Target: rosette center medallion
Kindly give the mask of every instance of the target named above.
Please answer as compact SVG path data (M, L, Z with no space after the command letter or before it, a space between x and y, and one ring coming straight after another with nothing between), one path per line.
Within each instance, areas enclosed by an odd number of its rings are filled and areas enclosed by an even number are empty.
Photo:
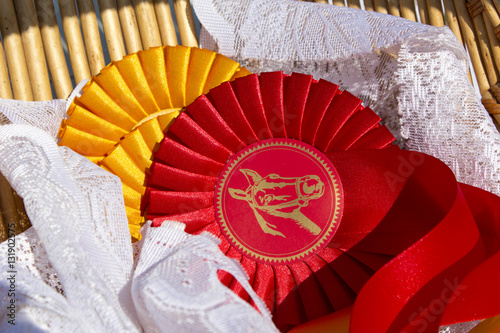
M300 141L289 139L270 139L257 142L248 146L232 156L220 174L216 185L215 202L215 215L223 234L229 242L244 255L254 260L264 263L282 265L302 260L322 249L331 240L337 229L341 218L343 206L343 192L339 176L331 161L315 148Z

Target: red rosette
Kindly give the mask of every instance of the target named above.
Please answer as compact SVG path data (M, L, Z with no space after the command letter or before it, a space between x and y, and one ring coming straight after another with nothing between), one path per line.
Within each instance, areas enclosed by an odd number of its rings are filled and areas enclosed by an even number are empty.
M295 139L322 152L362 149L382 149L391 146L394 139L386 127L379 124L380 119L371 109L362 107L361 100L349 93L339 89L337 85L323 80L315 81L311 76L297 73L287 76L279 72L248 76L220 86L201 96L182 113L169 128L165 138L155 155L148 182L143 208L147 208L147 214L156 227L166 219L185 222L187 232L193 233L210 232L221 240L221 248L228 256L241 262L259 296L265 300L281 329L286 329L345 307L351 305L359 289L374 271L358 259L346 254L341 247L324 246L313 254L287 265L273 265L242 254L224 236L215 220L214 207L214 189L219 175L230 158L247 147L275 138ZM221 280L246 299L243 289L229 276L221 272ZM377 261L385 262L389 256L375 256Z
M229 257L239 261L245 270L255 291L267 304L279 329L284 331L353 305L351 328L352 332L418 332L418 323L433 307L433 301L443 289L462 279L481 262L492 256L498 246L498 234L489 243L490 254L485 255L483 236L451 171L441 162L427 155L401 150L391 144L395 139L373 111L362 106L361 100L332 83L302 74L283 75L280 71L248 76L224 83L198 98L184 110L170 126L154 157L142 206L157 227L166 219L184 222L188 233L198 234L205 231L220 239L220 249ZM497 306L490 311L491 300L477 314L467 316L452 308L444 317L445 322L479 319L499 312ZM219 272L220 280L246 301L250 298L229 273ZM443 317L444 309L426 327L424 331L435 331ZM462 296L477 302L473 292L464 292ZM477 285L477 277L467 277ZM484 269L492 271L490 262Z

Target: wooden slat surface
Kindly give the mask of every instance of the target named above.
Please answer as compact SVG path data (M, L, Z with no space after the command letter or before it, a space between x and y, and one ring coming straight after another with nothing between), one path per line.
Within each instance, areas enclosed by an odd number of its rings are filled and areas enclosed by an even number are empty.
M109 54L111 61L116 61L122 59L125 54L125 47L123 41L122 32L120 27L120 23L117 10L115 6L114 0L98 0L99 7L103 24L104 31Z
M471 58L472 63L478 84L479 91L484 99L491 99L492 97L488 91L490 87L486 75L484 67L482 63L475 34L473 28L473 24L471 18L469 17L465 1L461 0L454 0L455 7L457 11L460 27Z
M10 77L13 93L15 99L29 101L33 100L33 96L29 79L28 71L21 36L16 18L16 14L12 0L0 0L0 8L3 8L0 12L0 28L2 36L7 63L9 69Z
M5 57L2 43L0 43L0 98L8 99L12 99L12 94L9 77L7 65Z
M29 219L25 210L23 199L14 191L13 190L14 203L16 207L16 210L18 219L18 223L16 227L16 233L19 233L24 231L28 229L31 225Z
M197 47L198 45L191 6L188 0L173 0L174 8L179 32L182 45L186 46L190 46Z
M42 40L34 5L33 0L15 0L16 13L23 13L23 19L18 20L20 30L25 54L32 91L34 99L38 101L52 99L52 94L45 57Z
M0 45L0 97L28 100L50 99L49 71L57 97L65 99L73 88L64 54L52 0L34 0L35 8L31 0L0 0L0 29L3 41ZM498 107L491 90L499 91L500 48L495 29L500 23L500 0L482 0L486 10L471 20L464 0L443 0L445 16L440 0L418 0L416 9L413 0L365 0L364 8L403 17L413 21L417 21L417 10L422 23L441 26L446 22L461 42L467 45L483 100L486 105ZM188 0L172 0L180 38L178 42L169 0L98 0L110 60L121 60L125 54L132 53L155 46L180 44L188 46L198 46L191 6ZM98 73L105 64L93 0L58 0L71 64L76 83ZM1 203L12 207L2 206L1 220L18 219L18 232L28 226L27 218L22 207L22 200L3 184ZM347 0L347 5L352 8L362 8L360 0ZM344 6L344 0L332 0L334 5ZM80 22L76 13L76 2L78 6ZM0 239L5 231L0 226ZM314 0L325 4L327 0ZM498 113L495 118L500 120Z
M401 16L399 5L399 0L388 0L388 13L394 16Z
M475 29L477 38L476 42L479 46L480 51L484 67L486 72L490 87L494 85L498 82L498 75L494 65L491 56L491 49L483 16L481 15L477 15L472 19Z
M440 27L444 26L443 11L442 12L441 0L427 0L427 5L429 16L429 23L434 26L439 27Z
M348 7L356 9L361 9L360 0L347 0L347 3Z
M119 16L120 21L122 30L125 41L126 50L127 54L134 53L143 50L143 47L136 17L135 11L132 4L131 0L117 0L117 4Z
M400 0L400 8L401 16L412 21L416 22L417 20L415 12L415 8L414 1L412 0Z
M388 14L387 3L388 0L374 0L374 7L375 11L380 13L387 14Z
M61 39L57 22L55 11L52 0L35 0L36 9L41 31L42 38L48 66L55 92L57 98L67 98L71 92L73 88L62 46Z
M426 24L430 24L429 14L426 0L417 0L418 10L420 18L420 22Z
M78 83L84 79L87 79L91 77L90 71L86 55L86 52L82 37L79 21L76 12L76 6L74 0L59 0L59 7L62 20L63 28L68 48L68 52L75 81Z
M364 4L365 10L372 11L376 10L374 9L374 5L373 1L375 0L366 0L365 2L364 0Z
M154 9L153 0L135 0L134 2L136 14L144 50L147 50L152 47L161 46L161 41L160 32L158 26Z
M7 225L4 220L3 217L3 212L1 209L1 205L0 208L0 242L2 242L7 239L9 234ZM0 174L0 178L4 176ZM0 199L0 203L2 199L2 197L1 196Z
M443 0L443 1L445 8L445 13L448 25L457 38L462 44L463 45L464 44L462 34L460 30L457 13L454 5L453 0Z
M500 18L499 14L496 10L492 0L484 0L482 1L485 7L486 12L494 28L500 25Z
M78 7L84 40L88 63L91 75L97 75L105 65L104 57L100 38L98 24L96 15L94 5L92 0L77 0Z
M488 39L490 44L491 50L491 55L494 63L495 69L497 70L497 74L500 67L500 42L496 36L494 29L492 24L488 24L488 20L486 12L482 13L484 19L487 31Z
M177 37L175 31L175 26L173 20L169 2L168 0L156 0L155 3L155 10L159 27L161 37L163 45L169 45L174 46L178 44Z
M500 13L500 0L492 0L493 3L498 13L499 11Z

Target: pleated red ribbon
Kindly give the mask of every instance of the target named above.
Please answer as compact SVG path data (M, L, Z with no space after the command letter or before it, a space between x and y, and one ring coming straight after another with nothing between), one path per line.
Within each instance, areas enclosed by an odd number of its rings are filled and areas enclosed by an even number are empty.
M438 160L427 155L388 147L394 139L385 127L378 124L381 119L368 108L363 108L360 100L331 83L301 74L264 73L259 76L251 75L220 86L201 96L186 109L170 127L155 156L143 205L155 227L167 219L185 222L187 232L198 234L205 231L220 239L220 249L229 257L239 261L245 270L255 291L266 302L279 329L285 331L310 321L309 326L295 330L317 331L322 324L333 332L347 322L327 315L350 307L350 332L436 332L439 325L483 318L499 314L500 278L500 243L499 198L481 190L457 183L451 170ZM331 242L318 252L300 261L287 265L273 265L256 262L236 250L225 238L214 219L214 186L221 171L229 158L248 145L268 138L289 138L305 142L324 152L336 168L344 189L344 210L342 220ZM220 280L244 299L250 300L245 291L228 273L219 272Z
M368 151L346 152L326 155L334 160L346 191L346 206L354 212L345 212L341 227L333 241L340 249L347 244L346 253L357 257L357 252L372 253L383 253L396 256L373 274L362 287L350 312L350 323L349 332L437 332L440 325L450 324L487 318L500 314L500 197L468 185L457 183L450 169L437 159L420 153L393 149L387 149L382 151ZM345 320L334 315L325 317L296 328L292 332L314 332L333 331L346 332ZM380 220L372 215L362 216L366 202L376 207L384 217ZM370 265L370 257L361 258L366 265ZM380 177L385 178L386 184L380 181ZM352 186L360 190L347 190ZM397 191L397 197L390 196Z

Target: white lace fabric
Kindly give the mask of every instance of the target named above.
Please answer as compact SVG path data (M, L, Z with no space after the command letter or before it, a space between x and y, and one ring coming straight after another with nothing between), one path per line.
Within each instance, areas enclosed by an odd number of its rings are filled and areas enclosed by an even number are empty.
M179 332L218 332L275 330L269 313L248 284L246 275L237 263L225 257L217 247L217 240L208 235L190 236L184 232L184 225L175 222L166 223L161 228L143 229L144 239L136 246L140 249L135 261L129 233L119 179L67 148L59 147L48 133L27 125L5 125L0 128L0 170L23 199L33 227L14 238L17 261L12 268L6 259L0 262L2 277L0 284L0 332L44 331L54 332L167 332L174 328ZM220 283L217 277L217 270L228 271L240 281L259 308L258 312ZM9 324L8 309L11 299L15 299L15 325ZM0 245L0 252L7 253L10 244L8 240ZM12 281L6 280L14 274L14 297L9 296Z

